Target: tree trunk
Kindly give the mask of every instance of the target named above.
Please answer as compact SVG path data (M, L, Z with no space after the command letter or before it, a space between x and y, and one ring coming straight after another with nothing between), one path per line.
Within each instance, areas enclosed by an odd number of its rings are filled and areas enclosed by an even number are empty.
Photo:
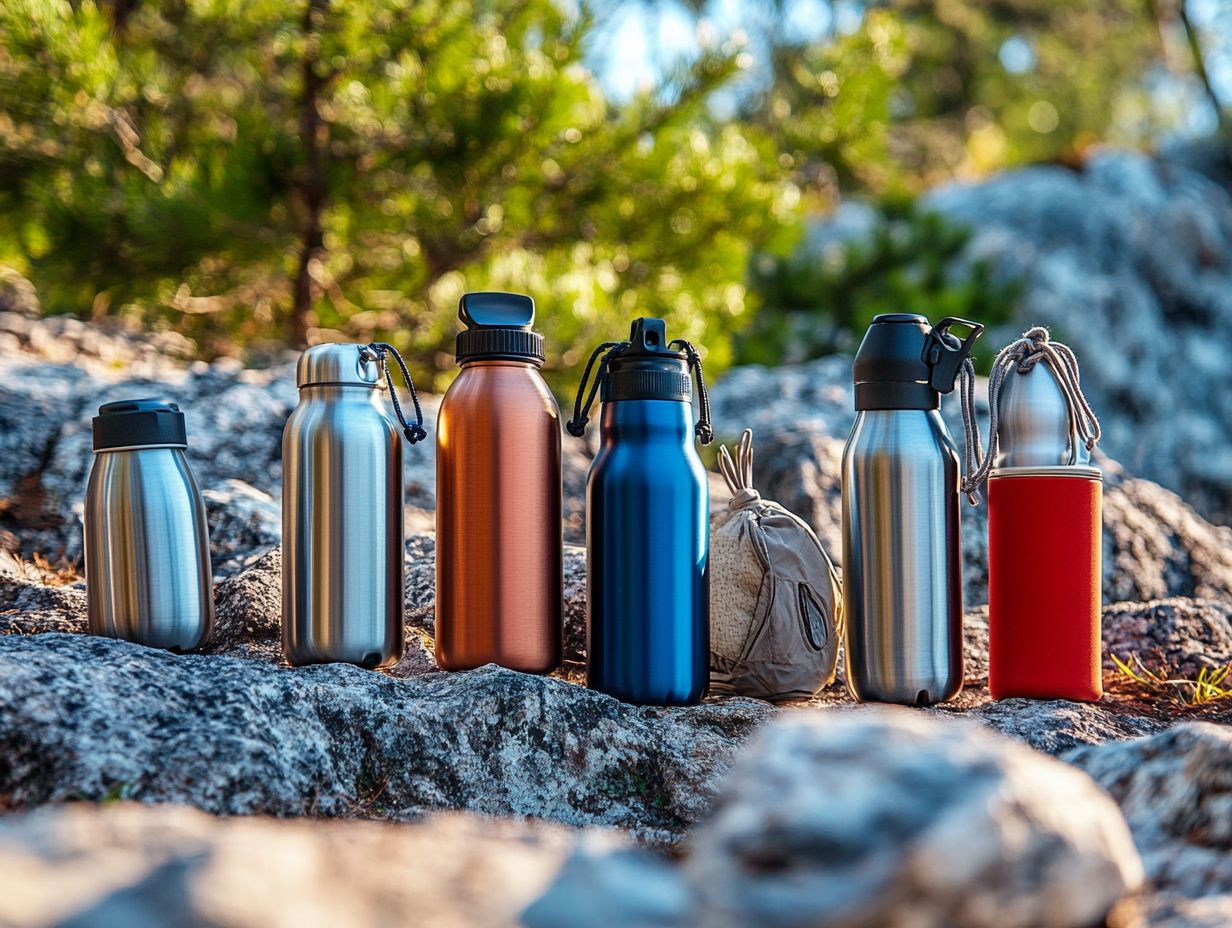
M317 288L312 278L312 264L325 255L322 220L327 195L324 172L324 146L326 130L320 115L319 100L326 81L319 72L320 52L320 32L324 22L329 0L308 0L304 15L303 28L306 46L302 66L302 90L300 102L300 130L305 157L303 168L299 175L296 192L303 211L300 232L300 255L294 289L294 300L287 334L288 342L295 347L307 346L309 316L317 297Z

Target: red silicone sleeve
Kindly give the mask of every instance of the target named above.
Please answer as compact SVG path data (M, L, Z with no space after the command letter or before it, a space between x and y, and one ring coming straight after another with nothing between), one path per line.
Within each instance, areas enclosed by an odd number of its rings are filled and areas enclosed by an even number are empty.
M1084 476L993 476L988 481L990 684L992 698L1024 697L1095 701L1102 697L1101 663L1102 481Z

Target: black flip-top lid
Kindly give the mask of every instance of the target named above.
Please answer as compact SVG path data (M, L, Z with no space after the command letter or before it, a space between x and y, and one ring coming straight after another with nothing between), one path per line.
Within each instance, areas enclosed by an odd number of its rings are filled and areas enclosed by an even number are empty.
M468 329L458 334L456 341L456 361L460 364L470 361L487 359L519 360L541 365L545 358L543 336L530 330L534 320L534 303L531 297L520 294L500 292L475 292L462 295L459 305L459 317Z
M102 405L97 416L92 419L93 448L95 452L119 449L157 446L187 447L185 417L176 404L156 399L148 398L113 402Z
M633 320L628 345L609 360L608 376L603 381L601 397L603 402L633 399L662 399L680 401L692 401L692 386L686 354L670 349L663 319L646 317Z
M856 410L897 409L936 410L940 405L940 394L953 391L960 370L983 326L957 317L948 317L931 329L925 316L906 313L894 313L875 316L857 352L853 367ZM959 325L970 328L970 334L962 341L949 333L950 326Z

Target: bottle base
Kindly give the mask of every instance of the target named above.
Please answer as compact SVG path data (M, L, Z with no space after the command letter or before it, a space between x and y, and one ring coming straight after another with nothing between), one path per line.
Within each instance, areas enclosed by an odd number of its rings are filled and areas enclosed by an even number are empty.
M587 688L611 697L623 703L636 706L674 708L693 706L701 704L708 692L708 688L705 684L686 691L641 690L608 685L588 679Z
M560 667L562 661L558 658L539 661L512 660L492 655L478 656L467 659L444 658L438 650L436 657L438 668L448 672L464 672L493 664L504 669L531 675L544 676L549 675Z
M343 663L366 669L380 671L388 670L396 664L401 657L401 653L385 654L379 651L370 651L351 656L316 654L292 654L284 649L283 656L289 665L296 668L327 664Z
M922 686L897 688L893 690L877 690L869 687L857 688L849 682L847 689L852 698L861 703L882 703L918 707L925 707L947 702L955 698L962 692L963 686L961 682L956 686L952 685L939 687Z

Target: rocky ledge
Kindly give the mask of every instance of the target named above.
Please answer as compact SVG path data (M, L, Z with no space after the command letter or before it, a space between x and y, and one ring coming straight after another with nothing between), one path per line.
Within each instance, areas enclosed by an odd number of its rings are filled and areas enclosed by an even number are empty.
M581 540L582 490L592 448L566 441L566 666L549 678L488 667L462 674L439 673L434 662L434 463L428 442L407 451L406 656L386 675L340 666L291 669L280 661L280 433L296 395L287 363L260 370L179 360L179 342L37 317L11 303L0 307L0 810L0 865L12 878L0 898L0 924L65 926L387 924L410 912L432 924L618 925L675 928L688 925L1189 926L1232 924L1232 699L1188 705L1186 681L1232 664L1232 530L1226 522L1225 413L1206 388L1169 385L1169 396L1186 405L1182 432L1145 458L1132 451L1150 390L1120 369L1134 345L1101 354L1088 342L1093 398L1131 472L1105 457L1105 698L1100 704L988 699L985 511L964 506L966 689L953 703L925 711L854 706L840 681L811 700L780 708L749 699L715 699L691 709L632 708L578 686L584 645L585 561ZM206 654L179 656L85 635L85 592L79 576L81 500L90 463L88 419L102 401L154 394L181 402L189 414L190 459L209 503L218 631ZM833 554L840 551L838 461L851 413L848 362L830 359L787 369L734 370L714 390L715 423L726 438L755 427L758 488L808 519ZM1034 234L1056 293L1088 274L1064 276L1066 239L1052 248L1044 216L1024 233L992 219L971 245L1004 256L1020 252L1015 235ZM1167 175L1142 175L1132 158L1073 178L1034 173L1027 187L1044 193L1092 187L1108 195L1122 177L1167 185ZM1172 298L1155 263L1138 308L1166 313ZM1138 683L1118 671L1112 657L1141 660L1171 682ZM1164 212L1184 229L1193 190ZM970 192L938 195L937 205L959 215ZM1186 466L1170 490L1139 475L1163 478L1174 463ZM1122 280L1122 259L1093 262L1102 275ZM1198 238L1219 245L1232 231L1215 223ZM1193 331L1167 350L1177 357L1201 342ZM1189 461L1179 438L1207 437ZM1024 304L1048 319L1044 292ZM1213 300L1210 319L1226 319L1226 301Z
M778 709L752 699L717 699L691 709L633 708L577 685L572 668L546 679L489 667L466 673L439 673L431 656L433 536L419 533L408 540L407 656L388 676L341 665L293 669L281 664L278 645L279 554L273 550L218 584L219 633L208 654L180 656L82 634L84 591L44 568L9 558L0 565L0 804L14 814L0 822L0 859L32 876L22 904L59 924L159 924L123 919L166 903L165 874L175 874L175 905L187 924L291 924L256 894L230 922L214 911L217 895L241 892L252 841L302 862L271 870L271 892L304 878L303 905L320 894L350 900L361 887L373 903L351 921L377 925L407 890L393 867L361 865L368 855L398 862L432 847L434 878L454 899L441 905L441 924L613 925L796 925L815 914L836 925L893 925L907 913L929 926L1143 924L1199 925L1232 915L1232 866L1224 798L1232 784L1232 703L1185 709L1136 692L1110 673L1111 694L1099 705L987 698L987 610L966 616L967 688L956 703L926 711L854 706L837 684L807 704ZM1220 602L1177 598L1108 608L1104 641L1110 654L1147 653L1189 671L1232 661L1232 609ZM93 837L142 850L135 870L124 870L83 850ZM262 818L241 822L190 815L181 805L223 815L327 819L319 828ZM357 854L334 878L315 872L341 842ZM568 560L573 611L581 610L584 562L575 550ZM95 876L67 896L48 888L87 870ZM464 861L493 876L468 893ZM366 875L338 889L353 864ZM383 830L355 818L404 824ZM645 848L673 848L672 863Z

